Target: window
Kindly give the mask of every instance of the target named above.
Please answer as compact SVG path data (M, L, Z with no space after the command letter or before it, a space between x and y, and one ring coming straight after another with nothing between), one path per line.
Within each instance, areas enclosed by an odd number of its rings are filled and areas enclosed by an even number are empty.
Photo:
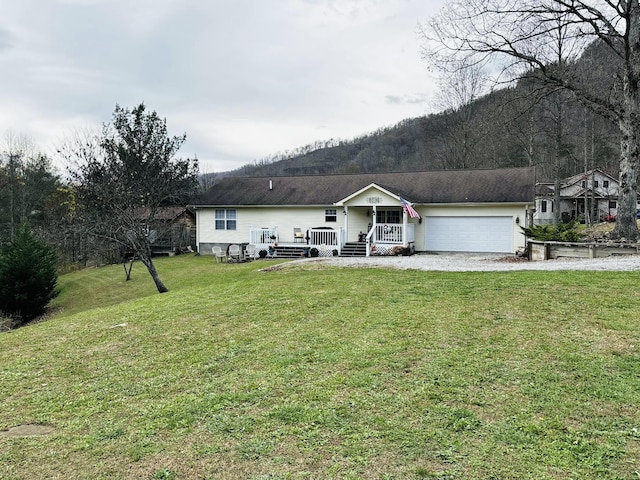
M598 180L594 180L594 188L598 188L599 186L599 182Z
M216 209L215 214L215 230L236 230L236 209Z
M617 202L615 201L609 201L609 209L616 209L617 207Z
M607 180L603 180L603 188L608 188L609 186L609 181Z
M553 203L552 201L542 200L541 203L541 211L542 213L546 213L548 211L553 212Z
M378 210L377 213L376 223L381 224L401 224L401 214L400 210Z
M325 212L325 222L336 222L337 220L337 209L326 209Z

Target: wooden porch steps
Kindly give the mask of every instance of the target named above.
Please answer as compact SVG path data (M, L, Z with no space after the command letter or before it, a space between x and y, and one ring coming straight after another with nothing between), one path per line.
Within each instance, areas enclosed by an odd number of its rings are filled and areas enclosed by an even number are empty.
M362 257L366 256L366 242L348 242L342 247L340 256L345 257Z
M304 249L307 245L301 245L300 247L296 246L281 246L275 247L275 253L277 258L300 258L304 256Z

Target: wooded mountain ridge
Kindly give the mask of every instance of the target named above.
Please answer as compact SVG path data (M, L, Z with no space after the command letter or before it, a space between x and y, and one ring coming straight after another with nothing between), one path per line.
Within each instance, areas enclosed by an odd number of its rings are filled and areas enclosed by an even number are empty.
M329 140L308 145L289 152L274 155L217 176L265 176L417 171L535 166L539 180L546 181L571 176L592 168L600 168L616 178L618 172L620 145L619 129L607 119L589 110L567 92L549 89L537 79L534 71L512 85L493 90L489 93L438 113L404 120L395 125L349 140ZM613 65L618 61L600 44L594 41L571 65L580 82L601 93L614 94Z

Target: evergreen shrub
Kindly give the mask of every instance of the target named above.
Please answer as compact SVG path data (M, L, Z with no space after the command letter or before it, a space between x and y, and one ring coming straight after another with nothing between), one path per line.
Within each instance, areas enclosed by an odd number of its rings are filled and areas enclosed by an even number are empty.
M36 238L32 233L27 224L21 226L12 242L3 247L0 253L0 312L13 320L13 326L18 326L43 314L50 301L58 294L57 283L57 257L53 248Z
M525 236L534 240L545 241L578 242L582 240L582 236L578 230L577 225L573 220L569 222L562 222L557 225L534 225L530 227L521 227L522 231Z

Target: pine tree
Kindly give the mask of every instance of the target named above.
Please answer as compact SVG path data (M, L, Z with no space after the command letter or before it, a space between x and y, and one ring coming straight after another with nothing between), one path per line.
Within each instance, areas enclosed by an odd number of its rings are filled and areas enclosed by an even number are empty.
M13 319L14 326L18 326L43 314L50 301L58 294L57 283L57 259L54 249L35 237L27 224L23 224L16 233L14 240L3 248L0 254L0 310L4 315Z

